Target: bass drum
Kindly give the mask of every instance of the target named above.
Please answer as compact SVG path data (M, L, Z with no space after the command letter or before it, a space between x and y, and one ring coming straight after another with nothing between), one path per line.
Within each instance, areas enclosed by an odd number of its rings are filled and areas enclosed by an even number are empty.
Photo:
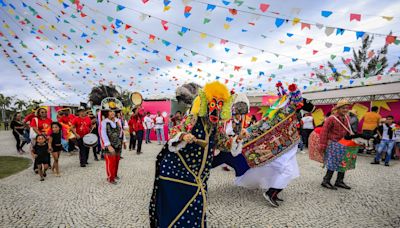
M93 134L94 133L90 133L86 135L83 138L83 142L86 147L93 147L97 146L98 142L98 139L97 135Z

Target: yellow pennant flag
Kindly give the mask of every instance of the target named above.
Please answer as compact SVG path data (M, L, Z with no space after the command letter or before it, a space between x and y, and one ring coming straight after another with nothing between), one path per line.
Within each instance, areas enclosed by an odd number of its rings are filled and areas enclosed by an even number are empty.
M388 21L391 21L393 18L393 16L382 16L382 18Z
M6 23L4 23L3 27L8 29L9 27L10 26Z
M57 28L53 25L51 25L49 26L50 30L55 31L56 29Z
M224 29L228 30L230 27L230 25L228 24L224 24Z
M215 45L213 43L209 42L208 45L209 48L211 48Z
M124 37L121 33L119 36L120 39L124 39Z
M13 10L11 9L8 10L9 14L14 15L15 14Z
M62 4L64 0L58 0L59 3Z
M93 25L91 28L92 31L96 31L96 29Z
M177 69L181 69L181 68L178 64L176 67Z
M106 39L105 43L108 45L112 42L108 39Z
M169 10L170 10L171 7L169 6L165 6L163 11L165 12Z
M300 22L300 18L294 18L292 22L292 24L293 26Z
M252 57L251 60L251 62L256 62L257 61L257 57Z
M41 25L37 27L41 30L45 30L45 26L43 25Z
M286 42L283 40L279 40L280 45L281 44L284 44Z
M207 34L203 33L200 33L200 37L204 39L205 38L207 37Z

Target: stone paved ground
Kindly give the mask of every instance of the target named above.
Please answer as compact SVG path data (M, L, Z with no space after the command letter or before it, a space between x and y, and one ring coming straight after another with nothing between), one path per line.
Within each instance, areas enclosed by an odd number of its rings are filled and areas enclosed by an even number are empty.
M319 186L324 172L318 164L308 160L307 154L299 154L298 159L302 176L296 180L281 194L285 201L279 208L270 208L258 190L250 190L233 186L233 172L224 172L220 169L213 169L209 183L208 227L400 227L400 162L393 162L391 167L369 165L371 158L359 157L356 170L349 172L345 180L354 188L350 190L329 191ZM38 176L33 175L31 168L0 181L0 227L148 227L147 209L152 187L154 171L154 161L160 147L153 143L150 147L144 143L144 154L139 156L126 151L120 166L121 183L117 185L108 185L105 180L105 171L103 162L95 162L90 154L89 167L79 168L78 156L61 156L62 176L58 178L50 174L44 182L40 182ZM17 155L14 151L14 142L10 132L0 132L0 155Z

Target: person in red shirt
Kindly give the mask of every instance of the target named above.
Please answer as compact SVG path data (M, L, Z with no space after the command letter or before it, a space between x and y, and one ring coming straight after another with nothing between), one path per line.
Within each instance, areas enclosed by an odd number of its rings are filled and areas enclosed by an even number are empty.
M140 108L138 107L134 107L132 111L133 113L130 120L128 124L129 124L130 128L132 127L132 129L136 137L136 140L134 140L132 147L135 148L136 142L137 140L137 154L141 154L142 153L141 151L142 143L144 132L143 120L143 116L140 112Z
M347 100L340 100L334 109L335 113L326 119L322 128L320 136L320 151L325 151L325 156L324 163L327 168L327 172L325 176L321 185L326 188L336 190L338 187L348 189L352 189L343 182L345 172L339 170L345 151L338 145L338 141L345 137L347 135L353 135L350 123L350 118L348 115L350 104ZM338 171L337 179L334 187L330 182L330 181L335 171Z
M92 124L91 120L87 115L83 106L81 106L78 110L78 116L73 119L72 122L72 131L73 133L76 137L78 144L79 149L80 165L82 167L86 167L87 163L88 165L89 148L84 145L83 141L83 137L88 134L90 133Z
M52 121L51 119L47 117L47 110L44 108L39 108L36 112L36 116L38 117L33 117L30 121L30 126L36 133L38 135L42 134L46 136L46 137L50 135L51 131L51 125Z
M132 114L128 122L130 138L129 145L129 151L135 150L136 144L136 134L134 129L135 121L134 115Z

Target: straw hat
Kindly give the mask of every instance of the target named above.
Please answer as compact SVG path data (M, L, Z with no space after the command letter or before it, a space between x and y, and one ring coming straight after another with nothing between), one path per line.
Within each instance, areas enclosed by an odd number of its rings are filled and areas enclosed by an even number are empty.
M351 105L351 103L346 99L343 99L339 100L335 107L334 106L333 110L336 110L344 106Z

